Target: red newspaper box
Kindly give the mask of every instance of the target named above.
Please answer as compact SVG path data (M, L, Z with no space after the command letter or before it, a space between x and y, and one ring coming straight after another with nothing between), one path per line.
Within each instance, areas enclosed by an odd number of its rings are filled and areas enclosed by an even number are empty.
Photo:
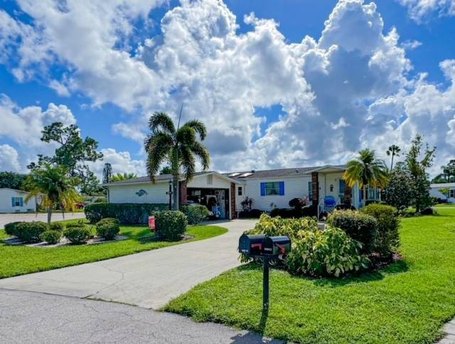
M151 231L155 231L156 230L155 217L153 216L149 216L148 220L148 224L149 228Z

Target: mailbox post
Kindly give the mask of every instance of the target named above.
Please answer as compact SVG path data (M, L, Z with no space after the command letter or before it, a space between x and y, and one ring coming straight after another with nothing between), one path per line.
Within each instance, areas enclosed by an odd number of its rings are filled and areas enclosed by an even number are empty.
M249 235L243 234L239 239L239 252L244 254L248 257L253 258L261 258L263 261L263 312L268 312L269 306L269 290L270 292L269 279L270 265L269 263L271 258L284 259L291 250L291 241L289 237L285 236L274 236L270 237L265 235Z

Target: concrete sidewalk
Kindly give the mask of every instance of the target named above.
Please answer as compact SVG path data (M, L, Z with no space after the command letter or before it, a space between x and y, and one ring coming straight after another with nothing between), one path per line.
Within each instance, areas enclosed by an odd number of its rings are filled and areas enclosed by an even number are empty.
M237 251L238 239L242 232L253 227L256 220L235 220L216 224L228 228L228 233L214 238L155 250L103 261L0 280L0 288L13 290L32 291L52 294L119 302L148 308L159 309L172 299L189 290L196 285L212 278L227 270L240 265Z
M12 222L21 221L27 222L36 221L40 221L47 222L47 214L41 213L10 213L8 214L0 214L0 229L5 227L4 225ZM64 220L79 219L85 219L85 213L70 213L72 212L65 213L64 219L61 212L56 212L52 214L52 222Z
M173 314L157 312L127 305L36 293L0 290L0 342L4 344L23 343L46 344L89 343L108 343L161 344L165 343L186 344L210 344L214 343L229 344L282 343L279 341L273 341L263 340L260 335L246 331L240 331L222 325L210 323L196 323L187 318Z

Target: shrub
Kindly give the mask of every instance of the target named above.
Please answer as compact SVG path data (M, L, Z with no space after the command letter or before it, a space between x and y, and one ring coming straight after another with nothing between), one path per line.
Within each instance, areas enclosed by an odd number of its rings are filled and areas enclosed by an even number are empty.
M287 267L290 272L296 274L302 274L314 276L333 276L338 277L349 272L353 272L368 268L369 260L366 256L361 254L361 244L355 240L351 239L343 230L334 227L330 227L323 231L317 230L303 231L299 232L298 238L293 242L292 250L288 256L287 261Z
M14 222L6 224L4 226L5 233L11 236L16 236L16 226L23 222Z
M32 222L23 222L16 225L16 236L21 240L27 243L40 242L40 235L48 229L48 227L46 223L38 221Z
M182 212L187 216L188 222L188 223L192 225L196 225L200 223L209 216L209 211L206 206L202 205L192 205L190 206L186 206L182 208Z
M259 221L252 230L248 231L248 234L265 234L269 236L288 236L292 239L298 238L300 231L313 231L318 229L317 221L312 218L284 219L277 217L273 218L266 214L262 214Z
M250 210L244 210L239 212L239 218L243 219L252 218L260 218L260 217L264 212L264 211L257 209L252 209Z
M290 207L297 209L301 209L306 205L306 201L304 199L300 198L294 198L290 200L288 204L289 204Z
M362 252L369 253L374 251L377 234L377 222L375 218L369 215L355 211L347 210L343 210L341 211L334 211L329 217L327 221L329 225L342 229L353 239L359 241L362 245Z
M64 232L64 236L73 244L82 244L87 242L91 235L91 233L90 229L86 226L82 226L78 227L74 226L69 226Z
M81 219L82 220L78 220L75 222L71 222L66 224L66 228L69 229L67 228L80 227L86 227L86 225L85 221Z
M362 212L374 217L377 222L377 235L374 250L382 256L389 256L399 248L399 221L397 209L391 206L379 204L371 204L362 209Z
M122 203L115 204L113 203L95 203L86 206L84 209L85 214L90 223L94 224L105 218L117 218L121 224L146 224L148 220L148 216L154 211L164 210L168 209L168 204L144 204Z
M43 232L40 236L41 241L44 241L48 243L49 244L57 244L60 240L62 236L62 232L58 230L48 230L44 232Z
M165 240L172 241L180 240L185 231L188 224L187 217L182 212L178 211L162 211L154 213L156 221L157 232L161 238Z
M49 225L49 229L53 231L58 231L62 234L65 229L65 225L62 223L58 222L54 222Z
M96 224L96 230L97 236L101 237L107 240L111 240L115 238L115 237L120 231L120 224L118 219L114 218L105 218L101 220Z
M273 217L290 218L297 218L302 217L302 209L298 209L280 208L275 208L270 212L270 216Z
M426 208L425 208L420 211L420 215L436 215L437 213L432 207L428 207Z

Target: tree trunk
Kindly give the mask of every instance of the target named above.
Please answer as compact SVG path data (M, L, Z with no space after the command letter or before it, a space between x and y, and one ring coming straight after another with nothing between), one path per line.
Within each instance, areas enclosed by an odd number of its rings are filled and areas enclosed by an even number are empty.
M179 210L178 188L179 188L179 177L178 173L176 176L174 173L173 178L173 183L172 188L173 186L172 196L173 200L173 204L172 206L173 210Z
M50 207L48 207L47 210L47 222L49 226L51 222L52 211L52 208Z
M364 193L363 202L363 207L367 206L366 205L367 197L367 186L365 185L363 185L363 195Z
M395 153L392 153L391 160L391 166L390 171L394 170L393 169L394 154Z

